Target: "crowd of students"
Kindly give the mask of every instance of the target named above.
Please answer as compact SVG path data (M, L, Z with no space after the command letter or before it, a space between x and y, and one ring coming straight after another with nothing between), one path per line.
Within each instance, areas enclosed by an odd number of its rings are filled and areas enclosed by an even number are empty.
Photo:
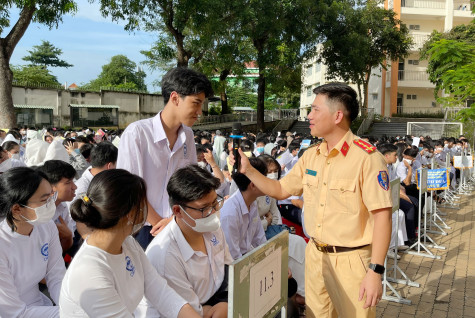
M266 195L243 173L232 173L232 140L219 130L213 133L193 131L189 128L200 114L203 101L212 93L209 82L201 75L191 70L178 68L168 72L161 84L166 105L164 110L152 118L133 123L123 132L93 131L87 128L77 131L63 131L59 129L11 129L7 132L1 130L0 165L0 317L227 317L227 266L282 231L289 231L289 297L296 306L305 306L305 251L308 239L305 233L303 197L297 196L278 201ZM406 250L416 238L417 214L419 202L414 177L418 168L429 164L431 158L444 165L447 153L453 156L470 147L464 138L432 141L429 137L420 137L420 143L413 146L413 136L367 140L376 145L386 160L390 179L400 178L401 211L393 215L393 224L399 221L401 233L393 233L392 245ZM320 143L320 139L289 132L279 134L244 134L239 146L253 168L261 175L276 180L290 172L302 154ZM189 77L193 85L183 85L183 78ZM454 182L458 174L453 171Z

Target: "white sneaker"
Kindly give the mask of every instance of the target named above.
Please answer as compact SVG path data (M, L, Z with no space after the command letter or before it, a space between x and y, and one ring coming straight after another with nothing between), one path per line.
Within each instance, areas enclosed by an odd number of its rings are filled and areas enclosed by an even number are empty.
M388 257L394 259L396 256L398 260L402 257L401 256L394 253L394 252L392 249L388 251L387 254Z

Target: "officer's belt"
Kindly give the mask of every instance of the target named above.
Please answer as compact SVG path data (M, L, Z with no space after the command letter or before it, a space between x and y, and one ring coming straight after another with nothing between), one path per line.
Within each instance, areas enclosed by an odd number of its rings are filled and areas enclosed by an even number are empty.
M369 245L369 244L361 246L355 247L347 247L333 246L326 244L319 243L312 237L311 239L318 251L325 253L333 253L346 252L355 250L363 248Z

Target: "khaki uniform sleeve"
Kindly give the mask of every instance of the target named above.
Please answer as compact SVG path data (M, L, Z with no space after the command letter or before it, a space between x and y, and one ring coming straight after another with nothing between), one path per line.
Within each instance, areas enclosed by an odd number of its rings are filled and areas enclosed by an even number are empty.
M392 200L389 188L389 174L384 159L380 153L373 153L367 157L363 165L363 175L362 198L365 205L369 211L392 207Z
M295 196L300 196L303 192L303 186L302 182L305 170L304 168L307 156L306 155L311 153L308 150L297 162L287 175L284 176L280 181L282 188L288 193Z

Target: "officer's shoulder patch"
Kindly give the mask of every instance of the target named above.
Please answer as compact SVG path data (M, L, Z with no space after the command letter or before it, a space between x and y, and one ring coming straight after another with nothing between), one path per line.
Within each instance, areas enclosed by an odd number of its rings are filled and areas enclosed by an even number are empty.
M355 139L353 142L359 147L368 153L371 153L375 151L376 149L376 147L375 147L369 143L361 139Z

